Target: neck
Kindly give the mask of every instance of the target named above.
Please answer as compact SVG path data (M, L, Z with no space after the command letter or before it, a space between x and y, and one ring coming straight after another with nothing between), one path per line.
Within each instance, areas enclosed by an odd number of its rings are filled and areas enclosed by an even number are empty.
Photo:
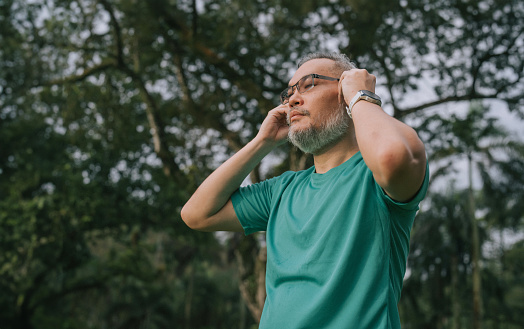
M356 135L348 133L337 143L325 151L321 153L314 155L314 163L316 172L321 174L325 173L331 169L340 165L346 161L359 151L359 148L356 139Z

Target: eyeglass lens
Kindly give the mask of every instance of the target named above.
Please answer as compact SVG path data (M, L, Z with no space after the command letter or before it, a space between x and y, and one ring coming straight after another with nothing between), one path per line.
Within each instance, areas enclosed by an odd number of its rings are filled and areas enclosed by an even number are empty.
M299 93L303 93L314 87L314 79L313 75L307 75L300 79L296 85L292 86L290 86L286 89L284 91L281 96L282 105L283 104L287 104L289 100L289 99L293 94L295 88L297 89Z

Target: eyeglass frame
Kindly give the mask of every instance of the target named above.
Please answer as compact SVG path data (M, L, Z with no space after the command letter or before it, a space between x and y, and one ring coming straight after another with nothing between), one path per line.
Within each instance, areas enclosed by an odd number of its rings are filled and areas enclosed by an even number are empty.
M331 81L340 81L340 79L317 74L312 73L314 74L310 74L306 75L299 79L299 81L295 84L291 86L289 86L281 92L280 96L280 100L282 105L286 105L289 101L290 98L294 93L295 88L301 94L312 89L315 85L315 81L314 80L315 78L320 79ZM311 76L312 80L312 82L311 87L305 90L300 90L299 86L300 82ZM291 88L291 95L288 94L288 92ZM284 99L286 99L286 102L284 102Z

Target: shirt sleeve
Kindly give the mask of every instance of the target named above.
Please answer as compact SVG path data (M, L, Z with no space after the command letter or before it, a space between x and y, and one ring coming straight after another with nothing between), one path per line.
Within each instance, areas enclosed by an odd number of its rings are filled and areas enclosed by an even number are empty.
M246 235L248 235L258 231L266 231L270 214L273 191L273 186L277 183L278 177L275 177L255 184L240 188L234 192L231 198L235 212L243 228Z

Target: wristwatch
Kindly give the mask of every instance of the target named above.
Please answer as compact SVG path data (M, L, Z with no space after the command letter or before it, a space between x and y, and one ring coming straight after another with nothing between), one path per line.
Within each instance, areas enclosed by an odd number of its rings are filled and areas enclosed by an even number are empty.
M351 112L353 107L358 101L363 100L376 104L380 106L382 105L381 99L379 96L372 92L367 90L361 90L356 93L356 94L351 100L347 108L346 109L348 114L351 119L353 117L352 116Z

